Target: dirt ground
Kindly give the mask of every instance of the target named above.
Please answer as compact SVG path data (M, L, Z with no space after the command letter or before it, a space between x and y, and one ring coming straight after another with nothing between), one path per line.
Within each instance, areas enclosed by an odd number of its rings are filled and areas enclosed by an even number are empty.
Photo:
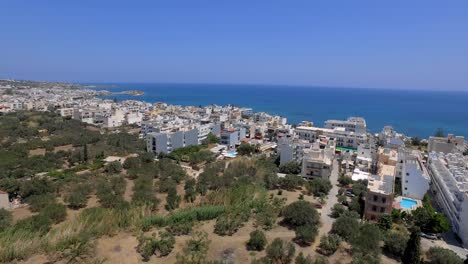
M73 150L73 145L71 144L67 144L69 145L65 145L54 147L54 151L53 149L54 153L55 153L59 151L68 151Z
M33 149L29 151L29 157L36 156L44 156L46 152L46 149L44 148L39 148L37 149Z
M16 208L11 211L12 212L13 222L17 222L18 221L29 217L34 215L36 213L34 213L29 210L29 206L26 206L22 207Z

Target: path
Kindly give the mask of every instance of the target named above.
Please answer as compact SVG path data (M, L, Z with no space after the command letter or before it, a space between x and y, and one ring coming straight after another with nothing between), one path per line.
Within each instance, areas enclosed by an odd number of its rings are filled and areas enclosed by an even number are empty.
M332 189L330 191L327 197L327 201L321 210L321 217L320 215L321 226L319 230L319 234L316 240L312 246L314 249L317 248L320 242L320 238L324 235L328 234L331 230L334 219L330 217L332 206L339 202L337 198L339 187L337 186L338 182L338 175L339 171L338 166L339 166L336 158L333 162L333 166L330 178L330 181L332 185Z

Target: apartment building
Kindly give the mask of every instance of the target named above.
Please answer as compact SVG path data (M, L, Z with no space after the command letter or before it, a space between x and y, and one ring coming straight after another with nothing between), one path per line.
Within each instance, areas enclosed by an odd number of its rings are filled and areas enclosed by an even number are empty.
M465 248L468 248L468 159L459 153L453 153L445 154L441 152L431 152L429 156L428 163L429 173L432 181L431 190L435 197L438 204L443 210L446 215L450 220L452 229L461 239Z
M368 179L367 192L364 213L365 220L378 221L381 215L390 214L392 210L394 191L394 187L396 171L396 165L398 157L398 153L396 150L387 148L379 148L377 153L378 159L377 170L377 174L371 174Z
M332 129L339 128L343 128L347 131L354 132L360 134L364 134L367 132L367 128L365 119L361 117L350 117L345 120L329 120L325 121L325 128Z
M308 141L304 140L294 140L290 138L285 137L283 138L278 139L278 150L277 150L280 157L280 165L287 163L292 161L301 162L303 158L304 149L310 148L312 144Z
M402 196L411 198L416 199L422 200L424 196L427 192L430 186L430 177L428 172L424 164L421 156L419 151L413 150L409 150L405 149L400 151L398 155L400 161L398 165L401 165Z
M322 146L317 142L310 148L303 150L302 168L301 173L302 177L309 180L315 178L329 179L331 174L332 166L335 150L334 142L330 140L330 144L326 146Z
M246 132L245 128L241 127L237 127L239 128L229 128L221 131L220 136L220 144L225 145L230 148L234 148L236 145L240 144L241 140L245 139L246 137Z
M449 153L462 153L465 149L464 141L464 137L462 136L456 136L452 134L448 134L448 136L446 137L429 137L428 144L428 152L441 152L446 154Z
M357 149L358 145L367 142L367 135L364 133L359 133L350 131L346 131L345 127L336 127L332 129L328 128L308 127L301 126L296 128L295 131L296 134L299 139L307 140L311 142L315 142L320 136L325 136L332 139L336 140L336 147L342 147L346 148Z
M59 108L61 109L57 109L57 113L61 115L63 117L72 117L73 115L74 109L72 108Z
M151 132L146 135L147 151L155 153L155 154L164 153L166 154L171 152L176 149L193 145L198 145L198 129L190 129L188 130L182 130L164 133L156 132Z

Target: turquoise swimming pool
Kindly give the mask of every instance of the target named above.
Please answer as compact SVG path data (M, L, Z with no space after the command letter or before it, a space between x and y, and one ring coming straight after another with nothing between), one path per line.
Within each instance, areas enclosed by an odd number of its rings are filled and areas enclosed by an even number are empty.
M402 198L400 202L400 204L401 208L406 209L410 209L410 210L415 206L417 205L417 201L411 199L403 198Z

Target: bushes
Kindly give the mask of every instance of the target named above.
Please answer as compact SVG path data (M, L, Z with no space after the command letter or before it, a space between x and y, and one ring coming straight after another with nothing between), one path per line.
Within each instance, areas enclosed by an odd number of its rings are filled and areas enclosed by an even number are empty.
M266 256L265 258L269 259L271 262L276 263L291 263L295 253L295 248L293 244L289 242L286 242L280 239L281 238L277 238L273 240L273 241L266 249Z
M63 204L57 204L53 203L55 204L50 204L43 208L43 209L40 213L40 215L45 217L51 220L54 224L64 221L67 215L66 208Z
M321 253L328 256L331 255L336 252L336 251L339 247L342 240L341 237L335 234L331 234L327 236L323 236L320 241L319 247Z
M285 207L282 213L284 217L284 223L293 228L305 225L314 225L318 224L319 220L319 216L317 210L313 207L311 203L304 201L296 201Z
M38 212L40 211L48 205L56 202L56 199L54 194L49 193L44 194L37 195L33 195L29 196L25 201L29 204L31 212Z
M216 225L215 223L214 229L214 233L215 233L222 236L229 235L229 236L234 234L243 224L243 223L247 221L249 217L249 213L248 212L244 212L240 210L236 210L236 211L226 213L217 218Z
M137 168L139 167L141 162L139 157L130 157L126 159L125 160L122 166L122 167L127 170L130 169Z
M328 194L332 187L332 186L329 180L325 179L317 178L315 178L310 181L307 182L306 187L307 190L309 195L313 194L314 196L319 197Z
M359 223L357 218L346 215L342 215L333 223L331 232L338 235L347 241L349 241L359 230Z
M134 182L132 202L137 205L145 205L149 206L152 210L156 209L159 203L159 201L156 197L154 193L153 180L152 176L148 175L140 175Z
M206 254L209 248L210 240L209 242L207 233L202 232L198 232L193 235L191 239L187 241L185 246L183 250L183 254L177 254L177 259L176 264L199 264L210 263L206 259Z
M3 230L10 226L12 224L12 220L13 220L11 212L7 211L7 210L2 208L1 210L0 208L0 230Z
M66 195L65 200L68 204L68 207L72 209L77 209L85 207L87 203L88 196L91 191L91 189L88 184L80 184L75 187Z
M293 161L291 161L279 166L279 171L280 173L289 174L294 174L296 175L301 173L301 164L297 162Z
M294 241L300 245L311 245L318 233L317 226L315 225L304 225L296 228L295 231L296 237L295 235Z
M345 186L349 185L353 183L353 180L349 177L344 176L340 176L338 180L339 184L343 186Z
M185 222L175 223L171 223L166 229L168 232L176 236L185 235L191 234L193 226L193 222L191 221L187 221Z
M109 174L117 174L121 172L122 170L122 164L118 161L113 161L106 165L104 170Z
M97 190L96 194L100 201L101 205L105 208L121 208L129 205L123 198L123 194L125 190L126 183L123 177L119 176L107 176L99 179L97 186Z
M168 190L168 193L165 206L166 210L170 211L175 209L179 207L180 200L180 196L177 195L177 191L175 186L171 186Z
M195 187L196 183L195 179L190 179L186 181L185 184L184 188L185 192L184 198L186 202L190 202L191 203L195 201L196 197L196 192Z
M302 177L301 176L288 174L284 178L280 178L279 181L279 183L281 187L282 188L289 191L293 191L300 187L304 184L304 181Z
M463 259L458 256L457 254L452 251L451 250L439 247L432 247L428 250L427 255L427 263L432 264L463 264Z
M401 258L403 255L407 243L410 237L406 234L395 230L389 230L385 235L383 241L384 239L384 248L383 246L384 251L392 256L399 258Z
M380 229L377 225L369 223L365 223L360 226L359 231L355 235L351 237L350 241L352 248L353 254L358 253L365 255L379 255L380 251L379 243L381 239Z
M340 217L341 215L347 211L347 210L343 205L339 204L335 204L331 209L331 217L336 218Z
M250 238L248 242L247 243L247 249L250 250L260 251L264 249L267 243L266 237L263 231L257 230L250 232Z
M148 261L152 255L156 255L161 257L166 256L172 251L175 243L175 239L173 235L167 232L161 231L157 239L154 233L152 237L144 237L146 236L139 237L139 243L137 247L137 251L142 257L144 261Z

